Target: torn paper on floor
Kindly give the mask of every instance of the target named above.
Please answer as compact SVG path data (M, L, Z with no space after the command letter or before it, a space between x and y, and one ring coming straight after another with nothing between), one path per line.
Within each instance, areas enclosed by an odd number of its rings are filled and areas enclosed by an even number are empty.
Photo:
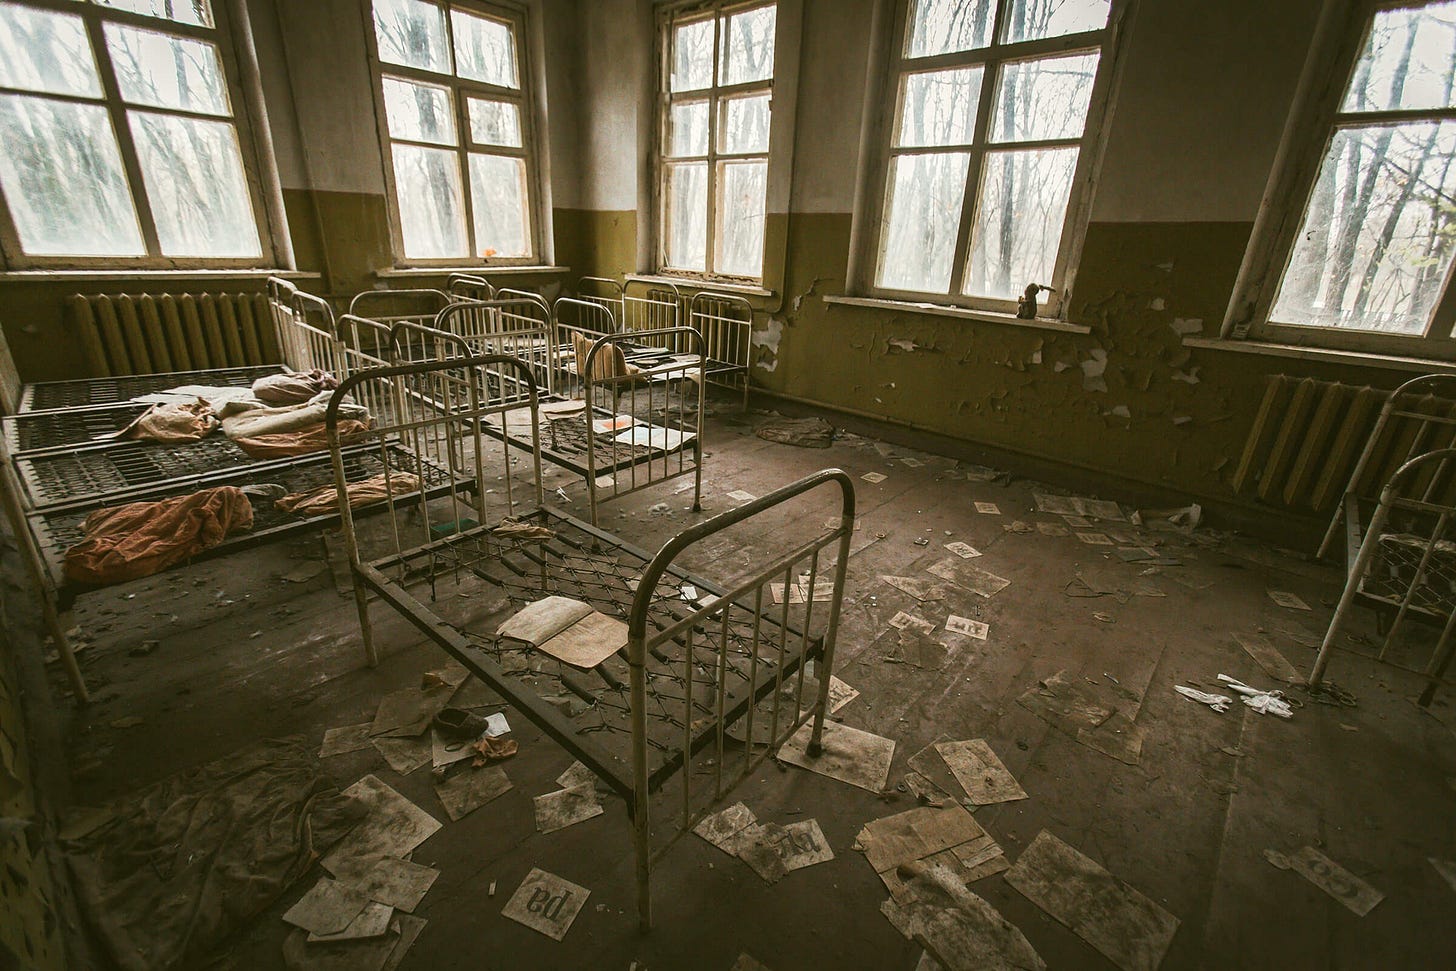
M1130 765L1139 764L1144 732L1134 721L1141 705L1141 697L1120 684L1089 683L1073 679L1065 669L1041 681L1017 699L1021 705L1086 746Z
M378 860L372 868L358 880L350 884L350 889L363 895L368 899L407 912L413 912L438 877L440 872L433 868L399 858L386 857Z
M1011 581L991 573L978 567L969 561L957 558L947 558L930 566L927 572L956 584L984 598L989 598L1009 586Z
M956 873L963 883L969 883L1006 870L1010 866L1000 846L963 807L952 803L942 807L920 807L867 823L858 834L855 846L861 850L895 899L904 901L905 895L898 868L914 862L944 866Z
M365 877L381 857L403 858L441 828L439 821L373 775L367 775L343 792L367 805L369 814L320 861L324 869L345 882L357 882Z
M898 611L888 622L889 626L898 630L911 629L927 635L933 634L936 628L932 623L905 611Z
M458 820L510 790L513 786L503 769L495 765L479 768L468 768L457 772L435 786L436 792L452 821Z
M1288 684L1304 683L1304 679L1288 660L1284 657L1267 637L1256 633L1241 633L1235 632L1233 636L1246 653L1273 679Z
M953 614L947 617L945 628L949 632L968 636L982 640L986 640L989 632L989 626L983 622L961 617Z
M905 889L903 897L884 901L880 910L903 936L920 944L935 966L948 971L981 971L985 969L1039 971L1047 966L1019 929L1006 920L991 904L965 887L955 872L943 866L914 863L903 867ZM922 955L921 968L928 963Z
M1268 595L1273 602L1282 607L1310 612L1311 607L1297 595L1291 592L1272 590L1268 590Z
M1027 799L1026 793L984 739L939 742L934 746L971 801L979 806Z
M879 579L895 588L919 601L935 601L944 599L947 593L946 584L917 577L912 577L888 575L879 575Z
M599 801L594 782L566 788L534 797L535 819L538 832L551 833L602 814L605 810Z
M1125 971L1157 971L1181 922L1161 906L1044 829L1004 875L1006 882Z
M981 552L963 542L958 541L950 543L944 544L944 548L963 558L972 558L982 556Z
M1384 899L1384 894L1345 869L1311 846L1307 846L1296 853L1285 857L1276 853L1269 858L1277 865L1284 863L1357 915L1363 917Z
M520 923L558 941L562 941L592 891L534 867L502 911L502 916Z
M368 722L357 725L340 727L326 730L324 735L319 753L320 758L350 753L370 748L370 735L373 722Z
M312 934L332 934L344 931L364 909L371 899L329 877L321 877L316 884L283 914L283 920Z
M808 755L807 750L813 727L813 719L807 722L781 746L777 757L782 761L872 792L880 792L885 789L895 747L893 740L831 721L824 721L821 754L817 757Z

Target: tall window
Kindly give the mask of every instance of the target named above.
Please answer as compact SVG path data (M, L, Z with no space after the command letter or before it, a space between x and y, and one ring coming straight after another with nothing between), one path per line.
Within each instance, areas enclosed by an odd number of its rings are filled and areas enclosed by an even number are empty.
M662 73L665 108L660 122L660 264L663 270L756 279L762 276L777 10L775 4L700 4L688 10L676 9L666 20Z
M890 294L948 298L948 302L998 307L1016 298L1030 282L1060 288L1069 203L1086 153L1087 127L1111 0L907 0L890 80L894 114L886 127L884 183L874 258L873 288Z
M409 262L528 262L536 258L534 139L523 47L524 24L519 13L501 8L422 0L372 0L376 64L395 210L398 251Z
M59 263L257 265L263 255L262 208L248 177L238 119L240 99L211 0L49 0L45 3L0 2L0 181L5 207L0 229L12 265L55 265Z
M1272 328L1310 331L1312 336L1362 332L1374 341L1388 347L1445 344L1448 355L1456 313L1449 284L1456 230L1456 2L1442 2L1377 8L1369 20L1359 54L1333 117L1296 236L1286 242L1287 261L1268 318Z

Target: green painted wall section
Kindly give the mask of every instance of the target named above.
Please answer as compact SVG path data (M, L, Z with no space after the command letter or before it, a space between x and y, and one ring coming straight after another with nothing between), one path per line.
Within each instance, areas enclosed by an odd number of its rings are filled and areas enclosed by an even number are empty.
M581 276L592 275L620 279L623 274L637 271L637 214L634 210L618 211L599 211L575 209L555 209L554 214L557 264L572 267L571 283Z

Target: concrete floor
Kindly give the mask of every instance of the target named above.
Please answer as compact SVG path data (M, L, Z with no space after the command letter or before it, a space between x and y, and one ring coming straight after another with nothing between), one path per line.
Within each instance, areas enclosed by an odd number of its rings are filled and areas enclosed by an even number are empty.
M909 757L937 735L987 739L1028 793L1028 800L981 808L976 817L1014 859L1045 827L1182 920L1163 968L1225 965L1278 968L1445 967L1456 939L1456 895L1425 859L1455 857L1456 750L1445 693L1429 713L1414 706L1416 678L1348 652L1336 655L1329 675L1359 697L1357 709L1308 704L1286 723L1239 707L1223 715L1178 697L1172 686L1194 680L1211 689L1219 672L1273 687L1230 635L1263 628L1301 672L1315 653L1294 641L1322 635L1339 588L1336 573L1248 542L1152 533L1186 564L1151 575L1075 538L1004 531L1012 521L1057 522L1032 510L1033 483L985 484L947 476L945 460L913 468L860 444L815 451L767 443L752 435L752 421L727 414L710 422L704 516L731 507L733 489L759 494L823 466L888 475L878 486L856 479L862 524L851 561L836 673L862 694L840 712L844 722L897 740L890 790L880 796L770 761L736 792L764 821L818 820L837 857L766 886L747 866L692 836L678 843L655 872L655 929L645 937L636 930L629 822L623 804L609 799L605 815L548 836L535 833L531 796L549 791L572 758L516 715L520 755L503 765L515 789L425 842L413 857L442 871L417 913L429 921L403 968L727 968L745 951L776 971L834 968L913 969L921 953L877 912L887 892L852 842L863 823L913 807L913 797L896 789ZM363 667L352 600L341 596L329 570L300 585L279 578L321 552L316 538L250 552L82 598L75 617L92 641L81 657L98 703L61 712L73 804L92 805L263 738L298 732L316 741L327 728L369 720L381 696L442 665L445 656L379 607L374 612L386 658L376 670ZM892 614L917 605L876 576L922 572L954 538L985 552L975 563L1013 582L978 609L991 631L985 642L959 637L941 670L886 663L877 641ZM1145 697L1135 721L1147 732L1139 766L1126 765L1077 743L1015 703L1037 681L1065 668L1077 679L1116 680ZM533 866L590 888L592 897L562 944L499 916L506 899ZM971 886L1021 929L1052 968L1111 968L1108 961L995 875ZM1360 919L1295 873L1270 866L1263 850L1293 851L1312 844L1387 895L1371 914ZM669 485L607 506L603 525L649 550L697 518ZM228 966L281 967L282 911L313 882L307 877L229 947ZM342 786L371 771L444 821L427 769L400 778L371 750L324 760ZM780 542L783 532L755 529L701 565L723 576ZM1114 584L1151 583L1166 597L1074 599L1062 591L1077 573ZM1315 608L1308 614L1275 606L1268 589L1292 590ZM917 612L942 626L947 606L930 602ZM998 503L1002 516L976 513L974 499ZM584 489L574 484L572 512L584 516ZM146 657L127 653L152 638L161 645ZM645 509L666 498L673 514L649 515ZM111 722L133 714L142 724L119 730Z

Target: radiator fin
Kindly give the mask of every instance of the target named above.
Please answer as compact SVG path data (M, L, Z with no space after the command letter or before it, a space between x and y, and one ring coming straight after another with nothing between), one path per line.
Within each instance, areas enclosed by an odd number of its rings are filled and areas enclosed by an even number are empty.
M282 360L278 338L263 294L122 294L74 295L70 300L74 325L92 375L111 376L277 364Z

